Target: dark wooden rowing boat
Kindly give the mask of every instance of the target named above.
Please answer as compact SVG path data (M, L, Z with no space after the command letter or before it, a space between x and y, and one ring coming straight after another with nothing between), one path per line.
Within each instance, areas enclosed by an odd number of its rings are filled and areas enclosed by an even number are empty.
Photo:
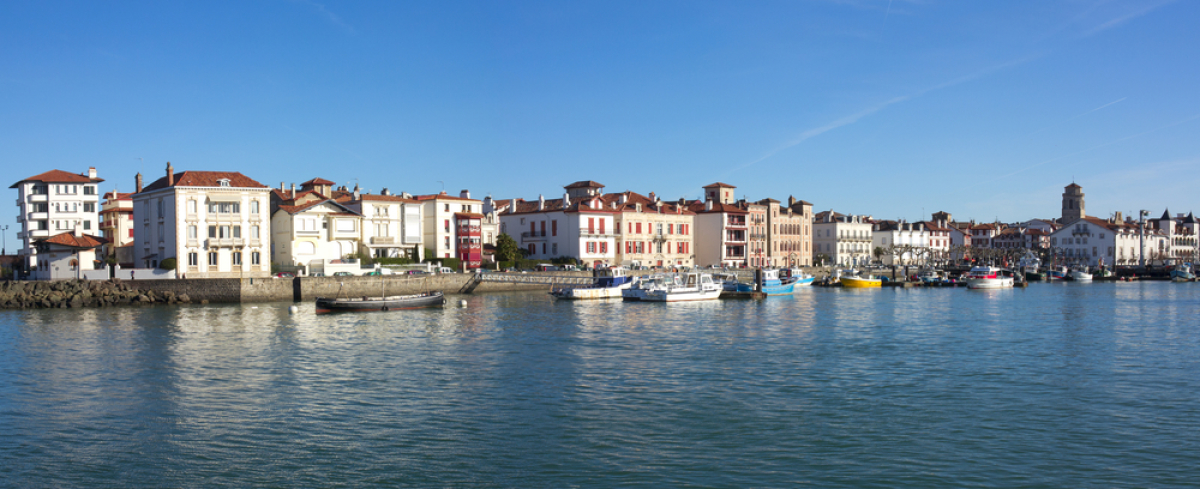
M349 298L316 298L316 313L341 312L384 311L437 307L442 307L445 303L443 292L435 291L421 294L401 296Z

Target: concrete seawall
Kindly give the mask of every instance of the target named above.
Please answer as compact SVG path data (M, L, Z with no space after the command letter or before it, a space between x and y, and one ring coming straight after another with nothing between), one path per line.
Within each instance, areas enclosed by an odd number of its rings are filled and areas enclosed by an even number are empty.
M186 294L193 302L206 301L214 303L267 302L280 301L311 301L318 297L348 297L413 294L428 291L440 291L446 294L459 294L474 278L474 274L445 274L420 277L400 276L342 277L300 277L292 279L259 278L251 279L189 279L167 280L141 280L131 284L138 289L163 292L170 291L177 295ZM513 284L484 282L474 289L474 293L549 290L549 284ZM566 277L591 277L591 272L540 272L520 275L525 276Z

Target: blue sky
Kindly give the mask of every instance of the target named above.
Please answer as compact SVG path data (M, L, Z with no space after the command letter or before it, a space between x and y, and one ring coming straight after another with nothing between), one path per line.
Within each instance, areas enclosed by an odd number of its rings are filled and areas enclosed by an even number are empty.
M469 189L477 197L558 197L566 183L589 179L605 183L609 191L655 192L668 198L699 198L701 186L718 180L737 185L739 196L805 199L824 209L914 220L943 209L962 219L1009 221L1058 215L1062 188L1073 180L1084 186L1091 215L1146 208L1191 211L1200 182L1200 37L1195 29L1200 2L1146 0L989 2L880 0L716 2L331 2L266 0L229 2L2 2L0 10L0 158L11 181L53 168L79 172L96 165L109 189L131 190L136 171L157 179L169 160L179 170L237 170L270 186L320 177L369 189L425 193ZM0 224L14 224L15 211L0 215Z

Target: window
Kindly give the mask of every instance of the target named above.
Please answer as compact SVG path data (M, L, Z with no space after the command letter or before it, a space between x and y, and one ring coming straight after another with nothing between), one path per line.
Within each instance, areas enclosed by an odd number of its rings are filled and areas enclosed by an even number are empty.
M84 220L83 223L83 230L90 230L91 228L91 221L89 220Z
M218 263L218 254L215 252L212 252L208 253L208 265L212 266L216 266Z
M197 205L196 200L190 198L187 202L186 210L189 215L196 214L197 210Z
M161 220L164 216L163 208L164 208L162 199L156 199L156 217Z
M232 264L235 265L242 265L242 253L240 252L233 252L232 255Z
M223 239L230 237L231 231L229 225L223 225L219 227L219 237Z
M231 212L234 213L240 213L240 203L232 203L231 206Z
M543 241L542 246L542 254L546 254L547 250L547 245Z
M607 242L601 242L599 243L600 249L600 253L607 253Z
M605 234L605 226L606 221L604 218L600 218L599 221L599 233L601 234Z
M194 252L190 252L187 256L188 256L187 261L188 266L198 266L198 253Z
M551 236L557 236L557 221L552 219L551 224Z
M636 224L636 232L637 234L641 234L642 232L642 222L641 224L640 222Z
M214 214L218 212L218 208L216 203L214 202L209 202L207 206L207 212L210 214Z
M259 214L259 208L260 204L259 201L255 200L250 202L250 210L251 214Z
M253 239L259 239L260 237L260 227L257 225L252 225L251 228L251 233L250 238Z
M261 263L261 253L256 251L251 253L251 264L254 265L260 265Z
M193 225L189 225L187 228L187 238L190 240L195 240L197 237L197 226Z
M217 238L217 227L215 226L209 226L208 229L208 238Z
M93 203L85 203L84 202L83 207L84 212L94 212L96 211L95 204Z
M444 248L450 248L451 245L449 236L445 236L447 237L444 237Z
M588 217L588 234L594 234L595 232L595 218Z
M450 222L447 218L447 220L444 220L444 230L445 232L449 232L450 230Z
M450 203L449 205L448 203L444 205L444 211L446 212L450 212Z
M160 243L164 242L164 225L160 222L157 227L158 242Z
M218 180L219 187L230 187L230 180L228 179L222 179Z
M232 230L233 232L232 237L235 238L241 238L241 227L239 226L233 226Z
M558 254L557 243L553 243L552 246L552 254L557 255Z
M546 236L546 220L545 222L544 220L540 222L540 236L543 236L542 237Z

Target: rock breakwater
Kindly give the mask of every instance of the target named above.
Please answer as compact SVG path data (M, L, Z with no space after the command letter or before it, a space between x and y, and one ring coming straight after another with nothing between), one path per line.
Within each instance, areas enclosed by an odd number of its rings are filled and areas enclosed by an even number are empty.
M9 309L102 307L122 305L136 305L160 303L168 304L187 303L192 302L187 294L179 294L169 291L141 290L126 282L113 280L109 281L62 281L46 282L24 281L10 281L0 283L0 308Z

